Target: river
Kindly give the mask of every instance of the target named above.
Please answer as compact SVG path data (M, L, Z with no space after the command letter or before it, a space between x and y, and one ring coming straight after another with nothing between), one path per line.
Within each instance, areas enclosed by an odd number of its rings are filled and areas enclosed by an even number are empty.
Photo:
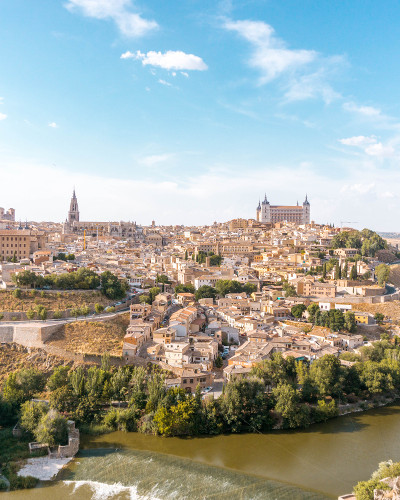
M43 484L36 489L1 494L1 500L54 500L72 498L76 500L130 499L191 500L213 499L274 500L326 500L351 491L357 481L367 479L380 462L387 459L400 460L400 404L337 418L301 431L277 431L266 434L226 435L213 437L184 439L155 437L133 433L116 432L98 437L85 437L82 441L82 448L76 459L60 473L56 482Z

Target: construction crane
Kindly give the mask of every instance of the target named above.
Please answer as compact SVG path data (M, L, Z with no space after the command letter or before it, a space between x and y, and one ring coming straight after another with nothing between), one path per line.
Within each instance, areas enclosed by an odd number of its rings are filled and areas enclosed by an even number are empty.
M343 228L343 224L358 224L358 221L341 221L341 229Z

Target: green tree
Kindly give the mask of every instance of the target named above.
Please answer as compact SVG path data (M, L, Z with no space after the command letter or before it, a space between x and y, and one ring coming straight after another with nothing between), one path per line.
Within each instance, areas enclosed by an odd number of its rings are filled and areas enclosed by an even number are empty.
M382 263L375 267L375 273L378 280L378 284L381 286L385 286L383 285L388 281L390 272L390 266L387 265Z
M348 332L353 333L355 332L356 328L356 322L354 313L351 311L347 311L344 316L344 327Z
M340 360L335 355L324 355L323 357L318 359L313 362L310 368L310 376L313 383L321 396L339 396L342 392L343 379Z
M271 427L272 421L270 415L270 410L271 406L269 402L268 397L265 393L264 384L260 379L252 378L247 379L235 379L227 384L223 393L220 399L221 411L225 424L226 428L232 432L241 432L245 430L253 431L258 431L265 430Z
M342 278L347 279L348 275L348 264L347 259L346 261L343 268L342 274Z
M180 284L175 287L175 294L182 293L195 293L195 287L190 283L186 284Z
M215 298L217 293L215 288L212 287L207 285L202 285L204 286L199 287L196 292L195 295L196 301L198 301L203 298Z
M159 405L164 398L166 393L165 386L165 377L158 373L153 373L150 377L147 382L147 393L148 395L146 407L146 412L149 413L157 411Z
M36 311L34 309L30 308L26 311L26 313L27 319L30 320L34 319L35 315L36 315Z
M305 305L303 304L295 304L291 309L291 315L295 317L296 318L301 318L306 309L307 309Z
M335 267L335 271L334 278L336 280L340 280L341 278L341 268L339 263L337 263Z
M214 366L219 369L223 367L223 360L221 356L219 356L215 359L214 364Z
M162 406L158 408L154 416L154 421L157 425L158 432L162 435L168 436L191 435L193 431L194 402L191 397L183 401L178 401L177 404L172 406L168 409Z
M16 288L13 292L13 296L18 299L20 299L22 296L22 292L20 288Z
M151 302L151 305L155 299L156 296L161 293L161 289L158 287L153 287L149 289L149 294Z
M313 420L316 422L320 422L325 421L331 418L338 416L339 412L334 400L332 400L328 403L324 400L318 400L317 406L313 412Z
M128 289L128 285L126 280L120 280L117 276L113 274L109 271L104 271L100 276L100 281L101 291L107 298L116 300L124 298Z
M151 304L151 299L149 295L140 295L139 299L140 303L145 304L143 303L150 304Z
M309 321L313 323L315 322L315 316L317 312L320 312L320 309L318 304L316 303L312 303L307 307L307 311L309 315Z
M229 293L241 293L242 291L242 286L238 281L232 280L218 280L215 285L215 288L217 292L217 294L223 297Z
M59 444L63 445L67 443L68 428L67 423L67 419L59 414L55 409L51 409L48 413L44 414L40 420L38 425L34 432L37 442L46 443L52 446Z
M47 386L50 391L53 391L68 384L69 366L57 366L53 371L53 372L47 381Z
M385 318L384 314L378 312L376 313L375 313L374 317L375 321L379 324L383 324Z
M98 303L96 303L94 307L95 309L96 314L101 314L104 310L104 306Z
M20 422L20 427L25 431L33 435L39 423L43 416L47 413L49 409L47 404L43 402L26 401L21 407Z
M297 296L296 290L294 286L287 283L284 283L283 286L283 291L285 292L285 296L288 297L293 297Z
M357 265L358 264L354 263L351 269L350 274L350 280L357 280L358 275L357 272Z
M283 428L288 428L304 427L310 424L310 411L308 406L300 403L300 393L294 389L292 385L286 383L282 383L273 389L273 395L275 402L275 411L281 414L283 421Z

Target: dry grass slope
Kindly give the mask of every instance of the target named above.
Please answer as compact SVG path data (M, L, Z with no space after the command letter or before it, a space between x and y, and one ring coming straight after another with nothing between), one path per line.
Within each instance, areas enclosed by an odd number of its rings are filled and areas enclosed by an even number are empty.
M63 310L85 306L83 305L92 306L97 303L101 304L105 307L112 303L98 291L84 291L42 292L31 290L33 291L22 291L22 295L20 299L15 298L12 291L0 291L0 312L10 312L25 311L38 305L42 305L48 310Z
M400 264L396 264L396 265L391 266L390 270L389 281L395 285L396 287L400 287Z
M109 353L111 355L115 355L120 356L122 347L123 339L126 333L127 326L129 325L129 313L118 315L114 320L103 322L97 322L85 321L69 323L65 325L64 332L53 338L48 344L54 346L76 353L97 354Z

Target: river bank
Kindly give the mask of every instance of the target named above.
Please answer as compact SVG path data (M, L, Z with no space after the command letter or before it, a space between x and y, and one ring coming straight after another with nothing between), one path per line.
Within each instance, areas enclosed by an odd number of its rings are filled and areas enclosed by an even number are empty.
M380 462L391 458L395 461L400 460L400 404L393 404L388 406L350 414L317 424L307 429L274 431L266 434L233 434L210 437L166 438L136 433L114 432L97 436L82 435L81 450L78 456L60 472L55 481L41 484L42 488L26 491L3 493L4 500L53 500L57 498L67 498L73 492L74 500L92 500L105 497L106 491L116 491L108 499L163 499L202 500L209 497L236 499L238 489L242 488L244 500L264 499L328 500L350 491L358 481L367 480Z

